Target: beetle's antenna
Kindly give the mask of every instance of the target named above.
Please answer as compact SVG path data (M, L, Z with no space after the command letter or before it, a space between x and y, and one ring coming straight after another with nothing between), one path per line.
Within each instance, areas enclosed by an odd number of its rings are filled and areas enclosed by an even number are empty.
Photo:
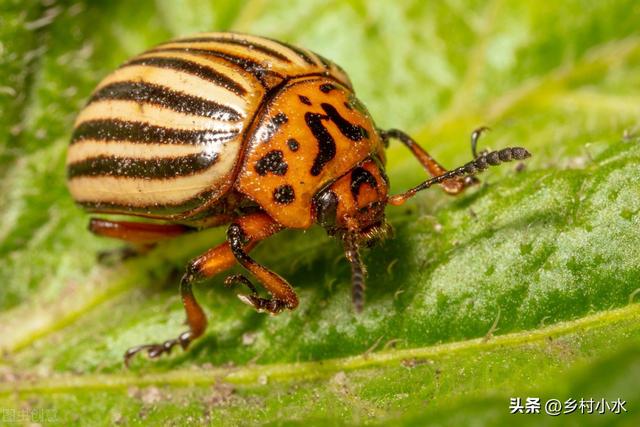
M345 239L345 254L348 261L350 262L352 275L352 301L356 312L359 313L363 310L365 297L365 284L364 275L366 274L366 270L360 256L359 248L353 235L354 234L348 233Z
M415 195L417 192L428 188L435 184L438 184L448 179L463 176L472 176L487 169L490 166L494 166L508 161L525 159L532 156L527 150L521 147L508 147L500 150L482 154L473 160L462 166L430 179L403 193L389 197L388 203L396 206L401 205L407 200Z

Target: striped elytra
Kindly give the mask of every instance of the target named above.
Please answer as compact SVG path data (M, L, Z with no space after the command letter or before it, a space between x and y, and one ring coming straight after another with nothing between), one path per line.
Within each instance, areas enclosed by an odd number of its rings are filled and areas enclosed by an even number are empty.
M76 120L67 159L68 185L75 200L89 211L143 216L185 222L206 217L233 194L234 201L239 199L238 194L270 211L288 226L306 227L312 223L311 199L316 191L372 153L382 152L369 114L352 108L353 94L349 79L341 68L313 52L266 38L232 33L206 33L161 44L128 61L101 81Z
M227 277L224 284L245 286L250 293L238 295L241 301L262 312L275 314L298 307L298 297L287 280L254 260L248 253L261 241L286 228L306 229L316 223L342 242L351 269L352 297L356 311L363 310L366 270L360 248L370 246L384 238L390 229L385 217L385 206L402 204L418 192L438 183L450 194L459 194L476 182L471 176L493 165L530 156L523 148L509 148L476 156L476 144L483 127L472 134L473 161L448 172L403 131L377 129L363 104L356 98L349 79L341 68L311 51L266 38L234 33L207 33L163 43L129 60L101 81L76 119L67 159L68 186L75 201L90 212L147 217L157 221L132 221L92 218L88 228L96 235L120 239L132 244L132 250L147 250L158 242L208 227L228 224L226 241L191 260L180 282L180 293L187 317L188 330L169 340L135 346L125 352L125 363L143 350L151 359L170 352L177 345L185 349L206 331L207 317L191 290L192 283L224 271L237 263L265 288L270 298L262 298L249 278L237 274ZM390 139L397 139L407 147L432 178L403 193L389 196L389 184L385 171L385 149Z

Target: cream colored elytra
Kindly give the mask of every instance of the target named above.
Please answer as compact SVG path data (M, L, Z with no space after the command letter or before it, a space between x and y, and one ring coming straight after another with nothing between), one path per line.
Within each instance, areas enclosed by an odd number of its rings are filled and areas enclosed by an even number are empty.
M265 38L229 33L206 33L162 44L132 59L102 80L87 105L77 117L67 160L69 188L74 199L90 211L129 214L185 221L200 215L231 191L244 150L247 132L265 99L271 96L285 80L304 75L327 75L350 88L349 79L338 66L307 50L293 47Z

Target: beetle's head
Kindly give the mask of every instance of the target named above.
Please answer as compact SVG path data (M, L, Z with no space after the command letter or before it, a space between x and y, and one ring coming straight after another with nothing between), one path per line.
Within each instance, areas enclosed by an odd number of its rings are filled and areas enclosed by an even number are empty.
M381 162L374 156L360 164L319 192L314 198L315 215L317 223L324 227L329 235L335 236L344 242L346 256L352 266L353 297L356 310L361 311L363 302L364 278L365 270L357 250L364 246L369 247L385 238L392 229L386 221L384 212L388 196L388 181Z
M314 198L314 205L316 221L325 228L328 234L339 238L344 241L351 240L359 246L371 246L384 237L389 232L390 228L386 222L384 212L387 201L388 191L388 181L381 163L374 156L366 160L322 190Z

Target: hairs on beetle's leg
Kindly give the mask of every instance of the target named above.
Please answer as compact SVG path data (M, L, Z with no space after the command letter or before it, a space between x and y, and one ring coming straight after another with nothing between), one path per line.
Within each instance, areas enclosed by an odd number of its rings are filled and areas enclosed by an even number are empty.
M389 197L388 203L392 205L402 205L405 201L414 196L417 192L428 188L434 185L455 177L472 176L483 171L489 167L513 160L522 160L532 156L527 150L521 147L513 147L482 154L477 158L460 167L428 180L409 190L403 193Z
M366 273L366 270L360 256L359 249L354 237L349 233L345 238L345 255L351 266L352 288L352 301L356 312L359 313L363 310L365 298L365 282L364 277Z

